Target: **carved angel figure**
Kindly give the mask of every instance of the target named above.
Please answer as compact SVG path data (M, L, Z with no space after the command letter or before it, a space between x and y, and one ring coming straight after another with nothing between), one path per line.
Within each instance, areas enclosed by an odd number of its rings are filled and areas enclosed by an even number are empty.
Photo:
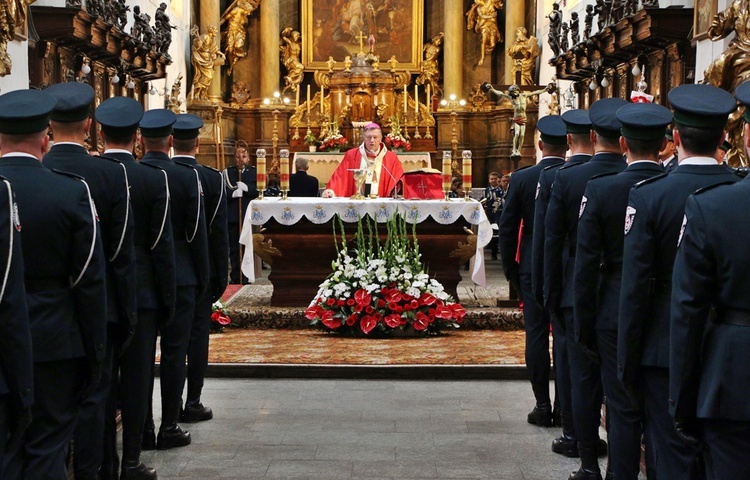
M516 73L520 67L521 75L521 85L533 85L534 81L533 77L536 60L540 53L538 39L532 35L528 36L527 28L523 27L519 27L516 31L516 38L514 44L506 50L507 55L512 59L520 58L512 62L512 79L516 79Z
M286 27L281 33L280 49L282 62L287 70L287 74L284 78L286 84L284 90L296 91L303 80L304 74L304 66L301 62L300 58L301 54L301 36L300 32L295 30L291 27Z
M421 85L431 85L431 91L440 96L441 91L439 85L440 74L438 62L438 57L445 33L441 32L432 37L431 41L426 43L423 49L424 57L420 73L416 80L416 84ZM395 65L393 65L393 71L395 71Z
M193 89L193 96L198 99L207 100L209 87L213 79L214 67L223 64L225 60L225 56L219 49L216 43L215 39L217 32L216 27L212 26L208 27L208 32L202 36L198 34L197 26L190 32L194 37L191 53L191 62L194 68Z
M227 70L227 75L231 75L234 67L236 63L247 55L246 46L247 34L246 30L249 16L259 7L260 0L234 0L221 17L220 24L227 24L226 30L222 33L222 42L224 46L224 52L226 57L229 61L229 66Z
M483 65L486 54L491 54L497 43L501 41L502 37L499 31L497 23L497 11L503 7L502 0L474 0L472 7L466 14L467 18L467 29L473 29L481 35L481 56L478 65Z

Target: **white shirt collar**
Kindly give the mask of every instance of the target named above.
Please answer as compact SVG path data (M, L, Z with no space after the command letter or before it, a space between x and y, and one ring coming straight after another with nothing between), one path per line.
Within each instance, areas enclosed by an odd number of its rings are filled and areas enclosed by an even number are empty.
M40 159L39 158L31 154L24 152L9 152L4 154L3 153L2 157L11 156L19 156L32 158L38 161Z
M104 151L103 155L114 153L126 153L132 155L132 152L124 149L114 148L110 149L108 149Z
M60 142L56 142L51 146L62 145L74 145L79 147L83 147L83 145L79 143L75 142L61 141Z
M659 164L655 161L651 160L636 160L631 162L630 161L629 165L633 165L639 163L648 163Z
M719 162L715 158L709 157L695 156L697 157L692 157L686 158L680 161L678 165L719 165Z

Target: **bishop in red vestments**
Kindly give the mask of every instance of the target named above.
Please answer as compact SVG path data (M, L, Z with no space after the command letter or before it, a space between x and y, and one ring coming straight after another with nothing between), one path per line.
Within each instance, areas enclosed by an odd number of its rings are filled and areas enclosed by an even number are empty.
M359 147L350 149L332 175L326 189L323 193L322 197L348 197L357 193L352 169L368 169L366 185L370 185L373 192L377 188L378 197L387 197L391 195L403 173L403 168L397 155L386 148L382 141L382 132L379 125L370 122L364 129L364 141Z

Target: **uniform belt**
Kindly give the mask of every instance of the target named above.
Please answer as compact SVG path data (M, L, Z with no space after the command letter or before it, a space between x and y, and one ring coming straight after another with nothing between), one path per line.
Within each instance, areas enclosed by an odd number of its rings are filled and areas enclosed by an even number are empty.
M651 293L660 294L671 294L672 287L672 283L671 279L657 278L652 278L650 288Z
M607 275L622 275L622 263L602 263L600 266L600 270L602 274Z
M715 323L722 324L750 327L750 311L744 310L729 309L727 310L720 310L716 318Z
M69 283L62 280L51 278L40 278L36 279L28 279L25 284L26 293L35 293L44 291L59 290L65 289L70 287Z

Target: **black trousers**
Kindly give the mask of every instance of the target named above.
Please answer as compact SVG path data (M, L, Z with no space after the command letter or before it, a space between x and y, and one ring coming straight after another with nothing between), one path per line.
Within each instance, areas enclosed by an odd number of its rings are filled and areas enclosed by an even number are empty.
M608 467L616 479L629 480L637 480L640 469L642 425L642 406L634 405L617 377L617 330L596 330L596 337L597 347L601 361L600 366L603 388L606 398L609 449L611 453L608 462Z
M603 392L600 368L583 351L575 340L574 331L573 309L567 308L563 310L565 317L568 355L570 364L571 392L573 419L577 439L580 444L591 445L598 441L599 437L598 431L601 420L601 406L603 402Z
M187 367L187 402L199 402L203 386L208 363L209 341L212 308L211 293L206 291L197 301L194 312L187 355L188 362Z
M647 437L653 445L653 455L656 472L656 478L697 480L705 478L705 473L700 464L697 450L684 442L678 435L674 427L673 420L669 412L668 398L669 392L669 369L658 367L643 366L641 370L644 401L645 419L645 426Z
M557 399L559 399L560 411L563 422L563 433L571 437L575 437L575 427L573 423L571 380L570 373L570 363L568 353L568 332L572 330L572 309L564 309L562 317L565 329L554 323L552 324L554 348L555 385L557 390Z
M87 371L85 357L34 363L34 382L35 402L32 407L32 421L25 433L23 444L19 449L7 453L2 480L30 479L39 480L63 480L67 478L67 467L66 462L81 403L81 394L84 387Z
M551 368L549 350L550 321L548 315L537 303L532 294L531 273L520 274L520 293L523 304L524 326L526 336L525 341L525 359L528 372L535 398L537 404L550 404L550 398L549 385Z
M241 231L241 227L239 223L233 223L231 221L228 225L229 253L230 273L230 283L234 284L247 283L246 279L241 271L241 263L239 239Z
M197 292L197 286L177 286L176 309L173 321L161 329L161 348L160 377L162 401L162 425L173 425L178 421L182 394L184 388L186 376L186 359L194 314Z
M704 433L703 439L707 448L706 463L708 480L741 480L750 478L750 436L750 421L744 421L717 419L704 419L703 424Z

